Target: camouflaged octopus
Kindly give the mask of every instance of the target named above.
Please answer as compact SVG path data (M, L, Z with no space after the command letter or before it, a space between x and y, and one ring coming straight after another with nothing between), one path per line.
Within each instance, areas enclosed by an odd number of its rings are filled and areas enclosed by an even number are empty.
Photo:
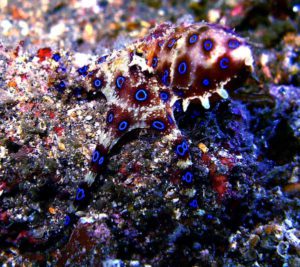
M180 101L184 111L192 101L200 101L204 109L209 109L212 102L228 98L230 92L240 86L248 75L254 71L252 52L246 40L238 36L231 30L222 26L201 22L191 24L185 23L178 25L167 23L157 26L148 36L129 45L126 48L101 57L93 63L75 68L68 58L68 52L64 57L59 53L52 54L49 49L39 50L38 54L45 70L46 84L60 93L69 93L79 98L85 95L99 94L104 96L107 102L106 125L99 132L99 139L91 158L91 169L93 173L100 174L104 172L108 159L109 153L123 135L137 128L147 128L159 132L160 137L171 145L177 160L177 166L183 181L192 182L193 174L190 167L192 163L189 151L189 143L181 132L176 123L173 112L175 104ZM44 78L38 77L34 80L39 80ZM67 71L65 66L71 66Z
M151 128L160 133L162 137L172 144L179 169L182 169L182 179L188 181L193 178L192 172L187 170L192 163L189 154L189 145L176 123L173 112L175 101L182 101L183 110L186 110L191 101L200 101L204 109L210 109L210 101L216 101L222 98L228 98L228 92L240 85L248 74L253 71L253 59L250 47L243 38L239 37L227 28L202 22L202 23L174 25L170 24L163 24L154 29L147 37L130 45L126 49L115 52L99 61L104 61L92 67L92 75L87 75L85 79L85 87L89 91L101 91L107 101L106 127L101 130L100 138L92 155L91 166L93 172L100 173L104 170L108 155L112 148L124 134L138 128Z

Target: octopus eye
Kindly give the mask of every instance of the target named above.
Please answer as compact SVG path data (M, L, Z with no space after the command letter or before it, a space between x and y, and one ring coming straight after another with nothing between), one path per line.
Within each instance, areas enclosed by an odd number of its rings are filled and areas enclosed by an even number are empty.
M211 51L213 47L213 41L210 39L206 39L203 43L203 49L208 52L209 51Z

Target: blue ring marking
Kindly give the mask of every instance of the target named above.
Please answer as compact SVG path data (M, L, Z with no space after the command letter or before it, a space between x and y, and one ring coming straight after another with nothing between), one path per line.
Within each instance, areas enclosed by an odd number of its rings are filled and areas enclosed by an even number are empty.
M153 57L152 62L152 66L153 68L157 67L158 63L158 58L157 57Z
M173 107L173 111L176 111L182 113L183 111L183 109L182 104L180 100L178 100L174 103Z
M197 208L198 207L198 203L197 199L194 199L190 201L189 206L193 208Z
M210 84L210 80L206 78L202 80L202 84L205 86L209 86Z
M101 88L102 84L102 80L98 78L96 78L93 82L94 87L98 89L99 88Z
M183 61L179 64L178 68L178 72L182 75L186 73L187 69L187 63L184 61Z
M167 47L170 48L172 48L174 45L176 41L175 37L174 39L173 37L168 43Z
M126 121L121 121L119 124L118 129L121 131L125 131L128 127L128 122Z
M160 95L161 100L165 102L168 101L169 97L169 94L166 92L161 92Z
M56 83L56 86L55 86L58 91L58 92L62 93L66 87L66 83L64 81L60 81L57 85Z
M110 123L113 121L114 117L114 113L112 112L110 112L107 117L107 122Z
M182 148L187 151L188 149L188 145L186 141L183 141L182 144Z
M138 90L137 90L135 94L135 98L136 100L141 102L147 100L148 96L148 94L146 90L144 89L140 89Z
M178 155L183 157L188 151L188 145L186 141L183 141L182 143L176 146L176 152Z
M53 53L52 59L57 62L59 61L61 57L59 53L55 53L54 55Z
M83 199L84 197L85 199L85 193L84 189L80 188L78 188L76 194L76 200L80 200L79 201Z
M164 42L164 40L162 40L158 42L158 46L161 47L163 46Z
M123 86L125 81L126 80L124 76L118 76L116 80L116 85L118 89L122 89Z
M86 76L87 74L88 68L90 68L86 65L82 67L77 70L80 75Z
M165 129L165 125L162 121L158 120L156 120L152 122L151 126L155 129L161 131L163 131Z
M203 48L207 51L209 51L213 48L213 44L212 40L208 39L206 40L205 40L203 44Z
M100 153L96 150L95 150L92 155L92 162L96 162L98 159L100 155Z
M188 183L191 183L193 179L193 174L189 171L188 171L182 176L182 180Z
M163 75L162 80L163 84L167 86L169 85L168 79L169 75L169 71L167 70L165 70Z
M219 65L221 69L225 69L229 68L229 65L230 61L228 57L223 57L220 61Z
M198 40L198 35L196 34L194 34L190 36L189 39L189 44L193 44L197 42Z
M71 220L70 216L68 215L66 215L64 223L65 226L68 226L70 224Z
M59 86L59 87L63 89L64 87L65 89L66 85L64 81L60 81Z
M174 124L174 121L170 115L168 113L167 118L170 124Z
M106 61L107 55L103 56L101 56L98 61L98 64L100 64Z
M101 156L98 162L98 165L102 165L104 162L104 156Z
M230 39L228 42L228 47L231 49L235 49L240 46L240 42L238 40L234 39Z

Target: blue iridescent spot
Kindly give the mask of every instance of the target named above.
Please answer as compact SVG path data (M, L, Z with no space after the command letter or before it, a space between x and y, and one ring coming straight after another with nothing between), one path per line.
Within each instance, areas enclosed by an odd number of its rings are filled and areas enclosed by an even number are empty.
M176 112L182 113L183 111L182 102L179 100L178 100L174 103L173 110L174 111L178 111Z
M56 89L60 92L62 93L66 87L66 83L64 81L60 81L57 85L56 83Z
M205 40L203 44L203 48L207 51L209 51L213 48L213 44L212 40L208 39L206 40Z
M64 221L64 225L67 226L70 224L71 220L70 216L68 215L67 214Z
M207 214L206 217L208 220L213 220L214 218L214 216L210 214Z
M198 203L197 199L194 199L190 201L189 206L192 208L197 208L198 207Z
M184 61L183 61L179 64L178 68L178 72L182 75L186 73L187 69L187 63Z
M229 68L229 65L230 61L228 57L223 57L220 61L219 65L221 69L225 69Z
M57 85L62 89L66 87L66 85L64 81L59 81L61 82Z
M205 86L209 86L210 84L210 80L206 78L202 80L202 84Z
M95 150L92 155L92 162L96 162L99 158L100 154L97 150Z
M240 46L240 42L238 40L234 39L230 39L228 42L228 47L231 49L235 49Z
M119 124L118 129L121 131L125 131L128 127L128 122L126 121L121 121Z
M113 112L109 112L111 113L108 113L107 118L107 122L110 123L113 121L114 117L114 113Z
M89 67L86 65L82 67L77 70L80 75L85 76L87 75L87 72Z
M52 59L57 62L59 61L61 57L59 53L55 53L54 55L53 53Z
M157 57L153 57L152 62L152 66L153 68L157 67L158 63L158 58Z
M176 151L177 155L182 156L182 157L185 156L188 151L188 145L186 141L183 141L182 143L176 146Z
M82 87L78 87L74 88L73 92L76 97L80 97L82 95L83 89Z
M176 41L175 37L174 39L173 37L168 43L167 47L170 48L172 48L174 45Z
M101 56L98 61L98 64L100 64L106 61L107 55L103 56Z
M165 70L162 78L162 83L167 86L169 85L169 80L168 82L169 75L169 71L167 70Z
M182 180L188 183L191 183L193 179L193 174L189 171L188 171L182 176Z
M96 78L93 82L93 86L97 89L101 88L102 86L102 80L98 78Z
M102 165L104 161L105 157L104 159L104 156L101 156L100 152L96 150L93 152L92 158L92 162L95 162L93 163L97 162L98 165Z
M156 121L153 121L151 125L152 127L153 128L157 130L162 131L165 129L165 125L162 121L158 120L154 120Z
M148 94L146 90L144 89L140 89L138 90L137 90L135 94L135 98L136 100L141 102L147 100L148 96Z
M164 40L162 40L158 42L158 46L161 47L163 46L164 42Z
M85 198L85 193L84 189L80 188L78 188L76 194L76 200L80 201L81 200L84 198Z
M189 40L189 44L193 44L197 42L198 38L198 35L196 34L194 34L190 36Z
M104 156L101 156L98 162L98 165L102 165L104 162Z
M124 76L118 76L116 80L116 85L118 89L122 89L122 87L124 84L125 80L126 80Z
M161 92L160 95L161 100L164 102L168 101L169 97L169 94L166 92Z
M174 124L174 121L172 117L171 118L171 114L170 116L168 113L167 118L170 124Z

